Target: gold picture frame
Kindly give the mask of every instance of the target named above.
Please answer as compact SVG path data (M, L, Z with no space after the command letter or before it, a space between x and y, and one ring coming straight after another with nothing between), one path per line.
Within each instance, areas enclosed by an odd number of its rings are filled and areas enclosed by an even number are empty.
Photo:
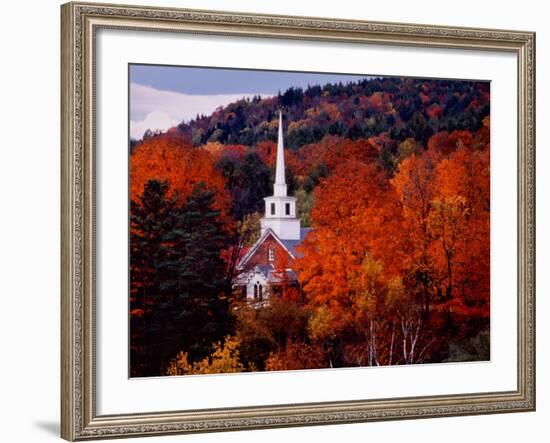
M535 34L531 32L481 29L268 15L85 3L74 2L61 6L62 37L61 42L62 103L61 126L62 154L61 199L62 276L61 319L61 436L70 441L103 438L220 431L359 422L524 411L535 410ZM95 362L95 198L94 133L95 105L94 36L100 28L275 38L417 46L432 48L456 48L510 52L517 55L518 89L518 246L518 370L517 391L353 401L180 411L161 411L150 413L100 416L96 415Z

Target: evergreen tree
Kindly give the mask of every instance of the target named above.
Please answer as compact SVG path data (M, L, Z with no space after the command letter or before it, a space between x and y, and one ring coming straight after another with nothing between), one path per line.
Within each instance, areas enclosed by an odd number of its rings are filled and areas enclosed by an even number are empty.
M153 329L159 329L163 338L156 351L160 355L163 366L181 350L187 352L191 361L203 358L211 352L213 343L223 339L230 329L230 317L227 295L230 291L230 282L226 279L225 264L219 255L226 246L226 236L219 221L220 211L213 209L214 191L207 190L202 183L197 185L182 207L174 211L171 229L163 235L163 260L159 267L159 274L163 277L159 288L162 302L157 308Z
M225 275L225 265L220 256L221 249L225 247L226 239L219 221L219 211L213 209L214 191L207 190L201 182L181 207L176 206L175 199L167 199L168 183L152 180L147 183L140 201L132 204L131 265L132 294L131 299L132 320L131 325L131 364L133 376L157 376L161 374L170 360L180 351L187 352L191 361L202 359L211 352L213 343L221 340L229 332L231 319L226 294L230 293L230 285Z
M231 214L237 219L242 220L246 215L263 210L264 204L263 199L272 192L272 171L264 164L256 153L247 153L242 160L234 159L230 157L224 157L218 162L217 166L221 171L226 181L227 189L231 192L232 202Z
M158 303L160 280L158 272L163 253L162 241L163 235L170 230L171 219L170 214L175 210L175 199L166 198L169 185L167 181L150 180L146 184L139 202L131 201L130 224L130 270L131 290L130 299L131 321L131 361L132 375L153 375L154 366L147 353L151 345L155 340L149 329L155 307Z

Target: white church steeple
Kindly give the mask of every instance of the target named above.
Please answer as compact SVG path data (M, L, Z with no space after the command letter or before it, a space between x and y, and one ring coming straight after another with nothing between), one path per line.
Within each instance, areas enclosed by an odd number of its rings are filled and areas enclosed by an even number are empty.
M280 110L279 115L278 140L277 148L276 165L276 171L274 189L274 196L287 196L287 187L285 179L285 170L284 151L283 134L282 117L282 113Z
M285 177L284 147L283 136L282 113L280 112L279 117L278 140L276 166L276 170L273 196L265 197L265 216L261 220L261 232L262 236L269 227L281 240L300 240L300 221L297 217L296 208L296 198L287 195L287 187Z

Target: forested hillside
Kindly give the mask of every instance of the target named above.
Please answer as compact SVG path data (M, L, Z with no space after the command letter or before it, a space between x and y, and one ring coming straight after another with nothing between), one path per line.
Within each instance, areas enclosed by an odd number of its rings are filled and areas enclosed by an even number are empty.
M386 78L365 80L357 83L311 86L307 89L291 88L274 97L243 100L233 103L209 116L200 116L188 123L182 123L177 128L179 132L189 137L194 145L201 145L210 142L233 144L253 145L265 140L276 141L276 128L273 117L278 108L282 108L289 123L285 140L288 147L295 149L305 144L317 142L327 135L336 135L354 140L379 135L386 132L391 139L397 142L412 138L425 145L430 136L439 131L467 130L475 131L480 128L482 119L489 114L489 86L488 82L426 81L419 79Z

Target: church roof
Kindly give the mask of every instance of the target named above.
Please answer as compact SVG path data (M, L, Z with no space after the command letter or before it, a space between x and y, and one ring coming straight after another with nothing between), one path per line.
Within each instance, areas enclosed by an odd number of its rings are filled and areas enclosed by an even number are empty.
M273 236L289 253L293 258L298 258L302 255L296 251L296 247L303 241L308 233L314 229L312 228L300 228L300 240L284 240L280 239L278 235L269 227L262 236L256 243L253 247L249 249L236 268L238 269L242 268L250 258L261 245L269 235Z
M270 274L274 269L272 265L270 264L260 264L255 266L254 270L263 274L265 276L264 277L268 278Z
M305 228L300 228L300 240L279 240L284 245L287 250L289 250L294 257L297 258L301 257L304 254L300 254L296 249L297 246L301 244L309 232L313 230L314 229L309 227Z

